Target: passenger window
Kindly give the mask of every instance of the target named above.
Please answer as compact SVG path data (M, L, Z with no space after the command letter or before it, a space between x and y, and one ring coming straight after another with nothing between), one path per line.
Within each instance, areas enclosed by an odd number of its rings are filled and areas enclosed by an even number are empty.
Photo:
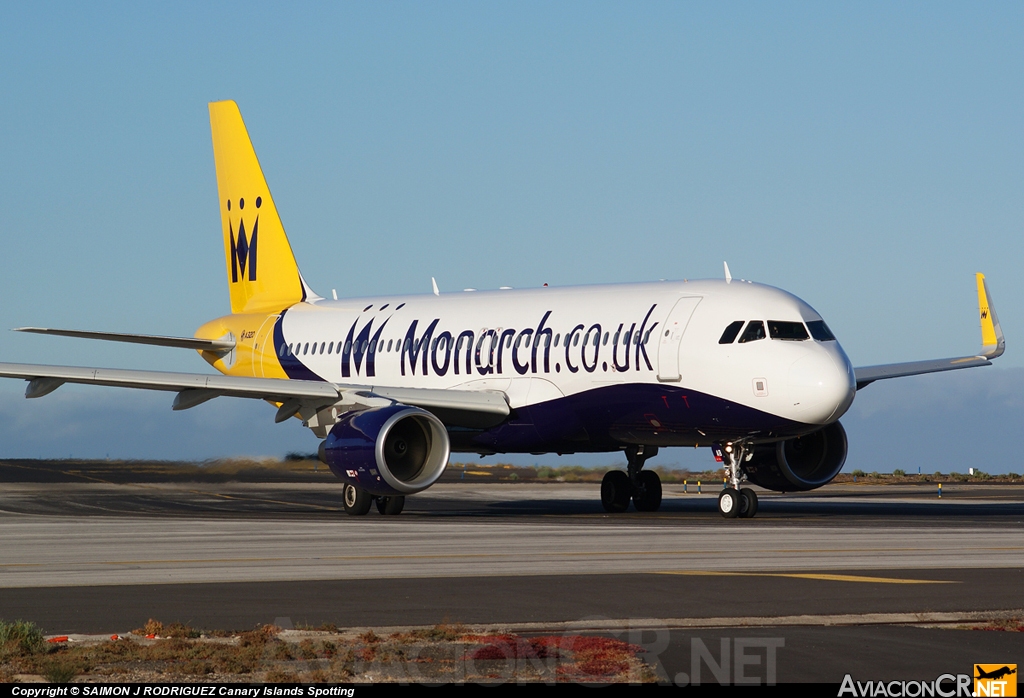
M751 321L747 326L738 342L743 343L764 339L766 336L764 325L762 321Z
M736 321L728 325L720 339L718 344L730 344L734 342L744 323L743 321Z
M835 341L835 337L822 319L817 321L813 321L806 323L812 337L818 341Z
M768 323L769 334L772 339L776 339L794 341L801 341L809 339L807 331L802 322L773 321L771 319Z

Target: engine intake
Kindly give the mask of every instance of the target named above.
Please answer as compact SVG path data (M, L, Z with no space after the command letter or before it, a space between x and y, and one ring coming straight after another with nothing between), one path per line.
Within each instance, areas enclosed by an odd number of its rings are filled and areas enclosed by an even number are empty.
M762 487L777 491L805 491L815 489L828 483L839 473L845 463L848 447L845 430L838 421L821 429L803 436L779 442L773 445L756 449L753 458L745 464L744 469L750 481Z
M384 496L412 494L424 490L438 480L446 468L451 453L447 430L436 416L419 408L397 404L386 407L354 412L344 416L332 429L320 447L320 458L337 477L372 494Z

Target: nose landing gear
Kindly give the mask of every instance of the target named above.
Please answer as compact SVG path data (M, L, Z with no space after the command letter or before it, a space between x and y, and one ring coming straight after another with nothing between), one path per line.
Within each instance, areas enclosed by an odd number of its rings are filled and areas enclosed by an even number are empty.
M627 471L609 471L603 478L601 490L602 505L607 512L616 514L627 510L631 499L637 511L652 512L660 508L662 497L662 488L660 478L656 472L642 470L647 460L657 455L659 448L633 444L625 449L627 460Z
M718 508L722 516L726 518L754 518L758 508L758 499L754 490L748 487L740 487L744 477L742 465L752 454L743 442L727 444L723 451L723 458L729 486L722 490L718 499Z

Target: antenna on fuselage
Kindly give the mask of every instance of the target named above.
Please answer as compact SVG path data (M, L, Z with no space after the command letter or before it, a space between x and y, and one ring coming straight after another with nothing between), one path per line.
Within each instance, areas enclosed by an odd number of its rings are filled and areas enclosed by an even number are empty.
M732 276L727 262L723 262L724 267L724 271L726 283L731 283L732 279Z
M439 290L434 277L431 278L432 286L432 290L434 295L437 296L439 295Z

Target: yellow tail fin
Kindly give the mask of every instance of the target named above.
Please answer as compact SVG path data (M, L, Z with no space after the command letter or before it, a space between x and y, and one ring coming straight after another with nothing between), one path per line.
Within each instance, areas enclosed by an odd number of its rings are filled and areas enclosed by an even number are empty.
M209 103L211 127L232 313L255 312L277 312L312 295L302 278L239 110L234 100Z

